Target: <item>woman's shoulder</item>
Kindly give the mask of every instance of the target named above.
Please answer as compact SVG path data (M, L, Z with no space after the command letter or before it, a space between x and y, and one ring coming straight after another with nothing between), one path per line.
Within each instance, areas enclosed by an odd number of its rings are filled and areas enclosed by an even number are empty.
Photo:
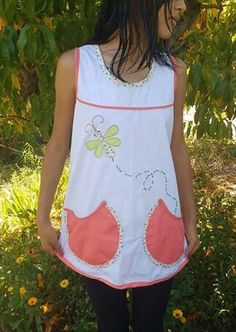
M58 61L58 66L62 67L66 69L70 69L74 68L75 60L75 49L71 49L69 50L64 52L59 56Z
M65 66L73 66L75 61L75 52L76 50L83 51L89 50L91 45L85 44L80 46L72 48L62 53L59 57L58 62Z
M185 75L187 71L187 67L186 63L182 60L172 55L170 56L172 57L170 57L175 70L177 75Z

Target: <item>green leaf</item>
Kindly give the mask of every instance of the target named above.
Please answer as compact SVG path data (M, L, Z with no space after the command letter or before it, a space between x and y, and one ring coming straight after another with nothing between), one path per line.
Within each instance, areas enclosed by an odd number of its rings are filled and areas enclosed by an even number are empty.
M189 90L186 97L186 101L187 105L192 106L196 105L195 104L195 99L197 90L193 88L190 86Z
M5 65L9 65L10 61L10 55L7 43L4 39L0 39L0 58L2 62L4 62Z
M203 123L205 122L207 109L205 106L199 105L201 106L196 107L196 110L194 116L194 120L195 124L198 124L199 122Z
M6 41L10 56L12 56L12 57L16 55L16 48L14 43L11 39L7 39L6 37L5 41Z
M39 120L41 116L40 107L40 103L39 96L37 94L33 94L35 95L31 96L31 102L32 112L32 116L31 121L37 120L35 121L38 121Z
M15 330L16 330L25 319L25 317L21 318L19 318L19 319L14 322L16 323L11 324L12 329Z
M66 17L65 15L65 20L59 22L56 27L55 34L55 39L57 44L59 48L63 51L73 48L81 43L85 41L85 33L86 21L84 24L82 20L77 17L72 18L70 17ZM67 37L70 36L70 38Z
M197 139L200 139L205 133L204 127L202 126L198 126L197 129Z
M194 89L197 89L199 87L200 83L202 80L201 69L202 71L201 64L199 62L195 62L195 63L191 65L190 70L189 77L189 81L191 85Z
M211 137L215 137L217 134L218 130L219 122L217 118L213 117L211 123L210 122L209 132Z
M35 14L38 15L41 13L42 13L46 10L47 6L47 2L49 1L46 0L41 1L40 3L36 3L35 6Z
M17 42L17 47L18 51L21 56L24 56L24 49L28 39L28 37L27 35L30 30L33 29L33 24L29 23L30 24L25 25L22 29L20 33L19 38Z
M15 30L10 26L9 25L5 27L4 31L4 35L6 38L11 39L13 38L15 34Z
M51 31L47 26L43 25L40 26L40 30L42 33L43 37L46 48L44 50L45 54L47 54L47 61L49 61L56 57L57 51L57 49L53 33Z
M219 122L218 133L218 138L222 139L227 138L227 127L225 123L223 122L225 121L221 121Z

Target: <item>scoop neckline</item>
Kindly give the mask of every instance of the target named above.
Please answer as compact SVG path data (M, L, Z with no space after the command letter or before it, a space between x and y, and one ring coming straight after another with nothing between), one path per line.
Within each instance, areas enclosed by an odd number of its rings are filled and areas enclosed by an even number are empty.
M106 75L108 79L112 80L116 84L128 87L138 87L142 86L150 80L156 68L157 63L154 61L152 62L151 67L148 74L147 74L145 78L139 81L135 82L130 82L132 83L127 82L123 82L113 75L109 69L106 65L100 48L98 44L94 44L95 49L97 57L99 61L100 66L102 70Z

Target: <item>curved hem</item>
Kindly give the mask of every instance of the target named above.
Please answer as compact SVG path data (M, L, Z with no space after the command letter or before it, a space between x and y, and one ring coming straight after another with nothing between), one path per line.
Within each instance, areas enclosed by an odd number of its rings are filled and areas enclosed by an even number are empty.
M178 270L171 274L166 277L158 279L151 281L140 281L127 283L125 284L117 285L103 278L99 277L93 276L78 269L70 262L63 256L58 255L60 254L55 253L56 256L69 267L76 272L86 277L98 280L106 284L111 287L118 289L132 288L134 287L147 286L162 282L171 278L180 272L185 266L189 261L189 258L186 258L179 267Z

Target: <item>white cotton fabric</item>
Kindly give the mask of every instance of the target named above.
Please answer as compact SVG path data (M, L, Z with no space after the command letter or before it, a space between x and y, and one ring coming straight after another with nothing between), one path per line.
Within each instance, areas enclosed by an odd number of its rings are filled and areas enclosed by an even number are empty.
M60 242L64 251L64 256L59 257L62 261L80 274L100 280L113 287L119 289L153 284L167 279L178 273L188 261L185 253L187 242L184 235L184 250L178 259L170 264L165 264L152 259L145 250L144 239L145 227L152 209L159 199L163 200L171 215L181 217L180 204L175 171L170 146L173 128L174 112L174 71L167 67L162 67L155 62L152 76L142 84L126 85L121 84L108 73L99 58L97 45L86 45L77 49L79 56L77 83L77 97L74 114L70 155L70 169L69 180L65 200L63 205ZM104 264L90 264L77 257L71 249L68 240L69 234L67 222L68 210L72 211L78 218L89 217L99 206L104 200L115 215L120 228L120 241L115 258ZM91 148L92 143L87 143L97 140L99 145L102 156L96 154L96 149ZM119 139L115 141L103 138L110 127L114 138ZM95 231L99 234L95 219L94 224ZM93 239L86 239L92 243ZM94 257L99 253L94 252Z

